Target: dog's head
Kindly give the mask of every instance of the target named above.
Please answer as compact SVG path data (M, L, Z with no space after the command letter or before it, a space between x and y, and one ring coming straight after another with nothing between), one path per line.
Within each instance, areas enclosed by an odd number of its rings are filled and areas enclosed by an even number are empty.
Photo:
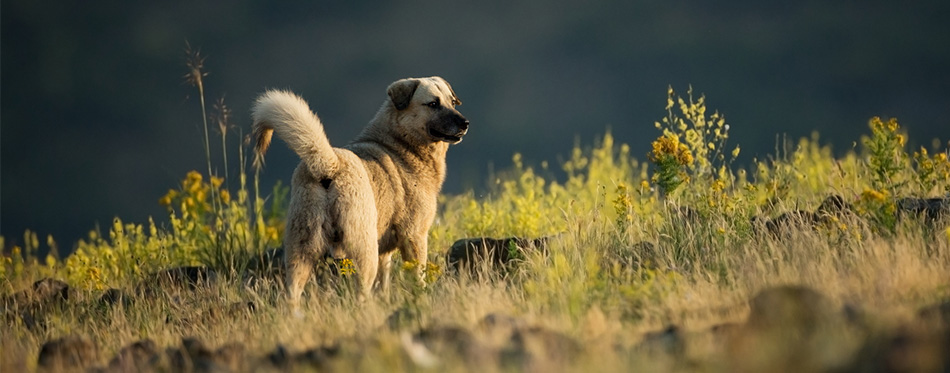
M411 78L399 80L391 84L388 89L388 93L392 107L395 111L397 116L403 119L396 122L400 125L413 126L418 139L427 142L445 142L451 144L459 143L467 132L470 122L454 108L461 103L450 85L442 77L429 77L427 78Z

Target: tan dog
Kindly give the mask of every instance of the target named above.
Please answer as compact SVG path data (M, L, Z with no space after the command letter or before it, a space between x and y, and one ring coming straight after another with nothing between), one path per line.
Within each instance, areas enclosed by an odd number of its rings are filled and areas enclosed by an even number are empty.
M439 77L401 79L388 86L388 98L368 125L354 141L342 148L331 148L320 121L304 100L289 91L269 90L258 98L253 107L253 129L256 142L256 165L260 166L274 131L302 158L292 177L292 193L284 238L287 288L292 305L296 306L316 262L330 256L336 259L351 258L359 274L362 293L366 294L375 282L383 289L388 288L393 253L399 248L404 259L416 261L420 282L427 260L427 243L428 231L435 217L437 197L445 177L445 157L449 144L457 144L467 132L469 123L454 107L461 103L448 83Z

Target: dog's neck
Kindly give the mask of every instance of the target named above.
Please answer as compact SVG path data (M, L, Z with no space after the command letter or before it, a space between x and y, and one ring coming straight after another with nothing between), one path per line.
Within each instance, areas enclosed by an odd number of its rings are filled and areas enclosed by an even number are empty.
M434 172L440 183L444 181L446 166L445 161L449 144L444 142L435 142L421 136L414 138L403 137L393 128L395 124L391 122L394 118L398 118L399 115L387 100L371 121L354 140L353 144L364 142L374 143L382 146L399 148L395 154L406 154L410 159L403 159L402 163L412 172L416 173L423 172L427 173Z

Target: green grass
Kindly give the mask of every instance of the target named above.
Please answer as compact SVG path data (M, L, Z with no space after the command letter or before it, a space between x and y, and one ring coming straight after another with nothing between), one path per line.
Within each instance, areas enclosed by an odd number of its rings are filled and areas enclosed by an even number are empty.
M361 302L339 285L311 286L299 316L289 312L280 281L267 278L248 286L243 276L248 259L280 244L287 189L278 185L262 197L256 177L239 170L240 184L230 191L223 179L193 172L159 201L169 210L170 225L115 223L104 235L93 231L68 258L36 258L39 239L27 231L25 247L15 247L0 267L0 288L9 295L46 276L66 280L77 292L67 301L30 310L40 326L30 325L17 313L21 304L5 300L0 370L34 369L40 348L47 340L68 335L84 335L98 344L102 366L125 345L148 337L164 348L180 345L182 337L195 337L215 348L235 341L244 345L243 367L254 370L279 345L294 353L325 345L341 345L341 354L329 363L332 367L359 371L424 370L541 369L546 362L567 370L706 370L723 371L793 363L779 358L795 341L764 337L750 328L730 339L708 331L712 325L744 322L750 310L747 300L760 289L787 284L805 285L827 296L834 307L853 305L867 311L869 320L860 327L824 330L805 361L832 367L848 365L874 333L889 333L913 319L918 307L950 298L950 222L897 217L897 198L947 196L950 179L946 149L923 149L908 157L898 123L872 119L865 146L837 159L817 135L781 146L786 150L743 170L732 163L740 148L726 151L729 127L719 113L707 117L704 99L679 98L670 90L666 117L657 123L658 139L675 139L677 146L657 140L647 162L641 162L608 133L590 148L575 147L569 160L560 165L568 177L552 180L514 155L512 168L495 180L495 188L482 199L472 193L440 196L440 212L430 232L428 286L420 289L412 279L412 264L397 265L392 291ZM552 236L547 251L518 252L518 262L502 272L483 266L476 275L452 273L445 265L446 250L460 237ZM105 289L117 288L129 293L152 272L185 265L203 265L219 272L219 282L194 290L169 290L110 307L96 301ZM454 324L470 332L491 358L474 358L450 349L438 356L442 365L430 369L408 357L404 335ZM756 223L793 210L814 210L832 193L852 205L851 212L829 216L809 227L793 227L775 237ZM687 334L684 353L659 353L641 344L648 332L656 331L675 324ZM486 315L509 315L522 324L518 342L530 359L513 358L511 331L485 326ZM560 333L581 346L578 353L567 347L538 347L530 342L552 340L539 331ZM410 315L394 328L387 320L395 312ZM253 302L253 311L240 306L227 313L228 306ZM243 146L238 146L241 164L246 160Z

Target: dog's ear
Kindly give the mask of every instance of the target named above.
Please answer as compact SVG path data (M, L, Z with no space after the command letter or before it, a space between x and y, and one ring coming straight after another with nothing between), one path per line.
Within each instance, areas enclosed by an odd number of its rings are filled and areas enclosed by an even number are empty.
M451 85L443 78L439 77L434 77L442 81L449 90L452 96L452 102L453 106L458 106L462 104L461 100L458 97L454 91Z
M392 102L397 110L402 110L408 107L409 104L413 95L421 82L417 79L413 79L402 79L392 83L388 88L388 94Z

